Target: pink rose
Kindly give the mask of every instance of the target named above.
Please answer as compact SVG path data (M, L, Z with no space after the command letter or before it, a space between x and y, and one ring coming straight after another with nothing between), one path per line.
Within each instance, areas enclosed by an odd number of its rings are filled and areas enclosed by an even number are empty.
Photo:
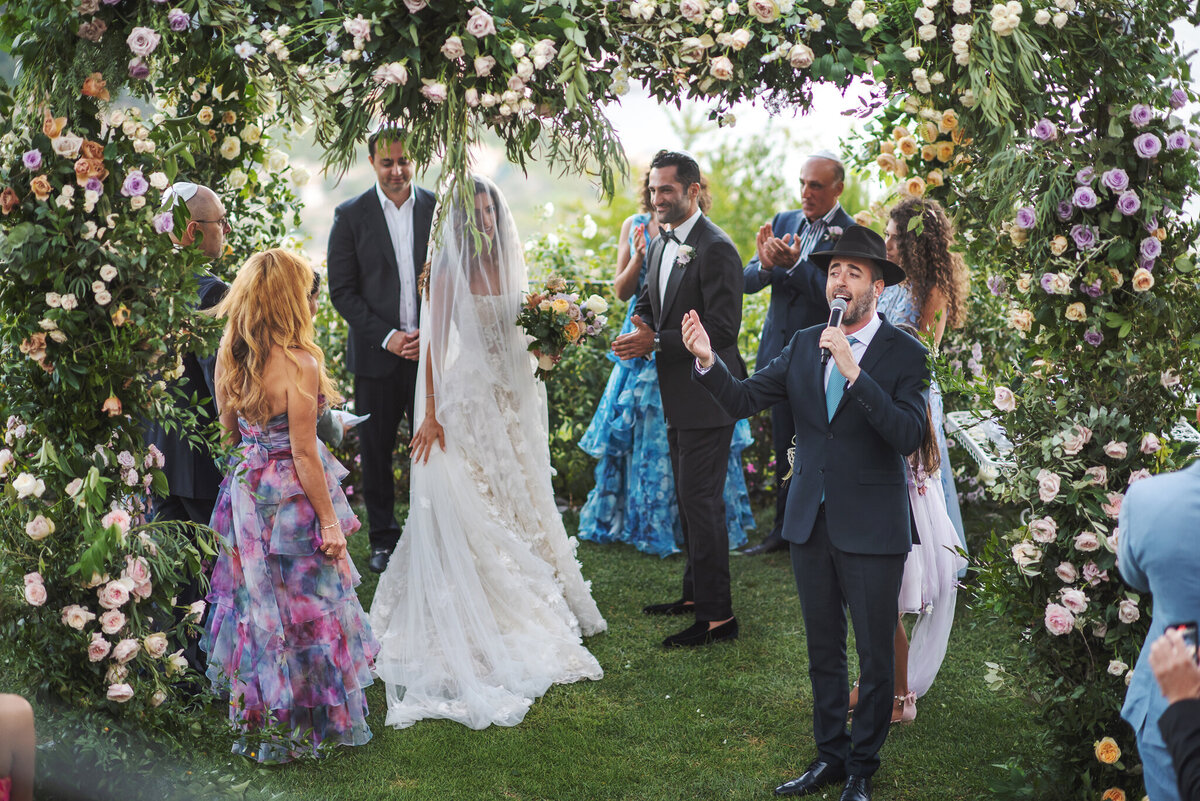
M166 654L168 643L167 636L163 633L154 633L147 636L143 639L143 646L148 654L153 658L160 658Z
M380 66L375 71L372 76L377 83L384 84L396 84L403 85L407 83L408 79L408 72L405 66L399 62L391 62Z
M1030 522L1029 527L1031 536L1035 541L1043 543L1049 543L1055 540L1057 532L1057 524L1050 516L1036 519Z
M77 631L82 631L86 624L96 618L95 614L91 612L86 608L76 604L72 604L63 608L62 613L62 620L63 624Z
M1101 486L1107 484L1107 468L1101 465L1088 468L1085 471L1085 476L1090 479L1092 484Z
M1036 479L1038 483L1039 497L1044 503L1049 503L1053 501L1059 493L1061 480L1057 474L1042 468L1037 475Z
M1072 588L1061 590L1060 597L1063 605L1073 613L1077 615L1082 613L1086 610L1089 599L1082 590Z
M103 516L101 520L101 524L105 529L115 525L122 534L128 532L131 524L131 518L129 513L122 509L114 509Z
M128 638L119 641L113 649L112 658L119 664L123 665L129 662L136 656L140 649L140 645L136 639Z
M1127 455L1127 444L1123 441L1109 441L1103 448L1105 454L1111 458L1116 459L1124 459Z
M762 23L769 23L775 21L779 16L779 9L775 0L749 0L746 9Z
M1119 528L1114 528L1113 532L1105 539L1105 545L1108 550L1113 553L1116 553L1118 545L1119 532Z
M1082 573L1084 581L1090 586L1094 586L1109 580L1107 571L1102 571L1094 561L1089 561L1084 565Z
M1067 634L1072 631L1076 620L1070 610L1063 606L1055 603L1050 603L1046 606L1044 623L1047 629L1052 635L1061 636Z
M353 19L348 19L343 21L343 26L347 33L354 38L369 41L371 32L371 22L359 14Z
M998 386L995 390L993 402L997 409L1004 412L1012 412L1016 407L1016 399L1014 394L1008 387Z
M1118 610L1118 615L1119 619L1122 623L1131 624L1137 621L1140 617L1140 611L1135 600L1125 599L1120 602Z
M1068 455L1074 455L1079 453L1082 449L1092 438L1092 431L1088 428L1077 424L1073 429L1065 434L1063 442L1064 452Z
M496 34L496 30L493 18L478 6L471 10L470 16L466 24L466 29L469 34L477 39Z
M101 614L100 619L101 630L106 634L112 635L117 633L126 625L126 619L125 615L116 609L112 609Z
M1124 495L1118 492L1112 492L1107 494L1107 502L1101 504L1101 508L1110 518L1115 519L1119 517Z
M1128 484L1132 485L1138 481L1146 479L1151 477L1150 472L1146 469L1143 468L1136 471L1131 474L1128 480Z
M1077 535L1074 540L1074 547L1081 552L1090 552L1098 550L1100 546L1099 538L1094 532L1086 531Z
M447 98L447 89L446 85L439 82L431 82L424 85L420 90L421 94L433 102L438 103L444 102Z
M802 43L798 43L793 45L788 54L788 59L791 66L795 69L805 69L811 66L815 58L814 52L806 45Z
M679 14L691 23L702 23L706 15L706 8L702 0L682 0L679 4Z
M1069 584L1075 582L1078 576L1078 571L1071 563L1063 561L1055 570L1056 576L1065 583Z
M151 28L143 27L134 27L128 37L126 42L130 50L135 56L142 57L149 56L157 47L161 40L161 36Z
M130 594L135 585L130 579L117 579L109 582L97 590L99 604L106 609L118 609L129 601Z
M90 643L87 650L89 660L93 662L100 662L108 655L111 649L110 643L98 632L94 632Z
M1142 439L1139 446L1140 452L1144 454L1153 454L1160 450L1162 446L1160 441L1157 436L1151 433L1147 433Z
M711 60L710 68L710 72L715 79L722 80L730 80L734 75L734 66L731 60L725 56L719 56Z
M27 603L32 606L37 607L43 606L47 600L47 592L44 584L39 581L35 583L26 583L24 590L24 596Z
M479 56L474 59L474 66L477 76L482 77L488 77L496 65L496 59L489 55L487 56Z
M427 0L403 0L406 7L410 13L414 14L424 9L427 5Z
M442 47L441 51L444 57L450 60L457 60L462 58L465 54L465 50L461 38L457 36L452 36L447 38Z
M152 592L151 572L148 564L144 557L135 557L126 555L126 567L122 574L122 579L128 579L134 583L131 594L140 599L149 598Z
M134 693L130 685L124 683L110 684L107 693L107 699L119 703L125 703L133 698Z

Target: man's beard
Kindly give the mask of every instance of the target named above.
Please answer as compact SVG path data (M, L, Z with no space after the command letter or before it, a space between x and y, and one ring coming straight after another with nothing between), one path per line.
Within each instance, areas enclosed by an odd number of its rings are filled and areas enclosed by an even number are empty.
M853 325L858 323L868 315L872 313L875 300L873 293L869 292L851 301L843 317L842 323L845 325Z
M687 214L688 208L685 200L681 200L679 203L669 206L665 212L660 210L658 212L658 218L661 223L674 226L687 220Z

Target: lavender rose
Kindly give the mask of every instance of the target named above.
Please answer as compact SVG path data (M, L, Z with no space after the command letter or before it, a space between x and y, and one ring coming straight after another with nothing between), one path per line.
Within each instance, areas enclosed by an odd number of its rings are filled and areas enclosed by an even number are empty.
M26 169L32 172L40 169L43 163L43 159L42 155L38 149L31 149L23 154L22 158L22 162Z
M1147 259L1156 259L1161 253L1162 249L1161 242L1155 237L1151 236L1142 240L1139 247L1139 252L1142 258Z
M1069 221L1074 214L1074 206L1070 201L1064 200L1057 205L1057 214L1060 220L1064 222Z
M1142 104L1135 104L1131 110L1129 117L1130 121L1135 127L1140 128L1145 127L1152 119L1153 113L1149 106Z
M1188 98L1187 93L1182 89L1176 88L1172 93L1170 97L1170 104L1172 108L1178 110L1188 103Z
M162 234L170 232L173 228L173 214L169 211L165 211L155 216L153 220L153 227L156 233Z
M1034 207L1030 206L1020 208L1016 215L1016 224L1023 229L1032 229L1036 224L1036 211Z
M1155 134L1147 132L1139 135L1134 141L1134 149L1141 158L1148 159L1153 158L1158 155L1162 147L1162 142Z
M130 60L128 67L128 73L130 78L137 80L144 80L149 77L150 73L149 67L141 57Z
M126 42L130 50L135 56L142 57L150 55L158 47L162 37L153 29L146 27L134 27L127 38Z
M1176 130L1168 134L1166 138L1166 149L1171 150L1180 150L1189 148L1192 143L1190 138L1186 132L1180 130Z
M122 186L121 191L122 196L129 197L144 195L149 187L149 183L144 177L142 171L138 170L133 170L127 176Z
M1075 206L1082 209L1090 209L1095 207L1098 202L1098 198L1094 190L1089 185L1084 185L1077 188L1073 195L1072 199Z
M1115 192L1119 192L1128 188L1129 184L1128 174L1122 168L1113 168L1103 173L1101 180L1102 184L1109 189Z
M1087 250L1093 248L1096 243L1096 232L1093 227L1082 225L1074 225L1069 233L1076 246L1080 250Z
M1054 294L1054 282L1057 274L1049 272L1041 276L1039 283L1044 292L1048 294Z
M1083 168L1076 173L1075 180L1077 184L1084 185L1089 185L1094 180L1095 172L1094 168L1090 166Z
M174 8L168 11L167 17L168 25L172 31L179 32L185 31L189 27L191 20L189 15L185 12L178 8Z
M987 280L987 285L990 292L995 296L1000 297L1006 292L1006 284L1003 278L998 276L990 276Z
M1084 341L1088 344L1094 347L1099 346L1103 340L1103 334L1098 330L1094 328L1088 330L1084 335Z
M1117 201L1117 209L1125 216L1131 216L1137 212L1141 207L1141 203L1137 194L1132 190L1126 190L1119 195Z
M1052 122L1045 118L1041 118L1033 129L1033 136L1043 141L1051 141L1057 139L1058 133L1057 128Z

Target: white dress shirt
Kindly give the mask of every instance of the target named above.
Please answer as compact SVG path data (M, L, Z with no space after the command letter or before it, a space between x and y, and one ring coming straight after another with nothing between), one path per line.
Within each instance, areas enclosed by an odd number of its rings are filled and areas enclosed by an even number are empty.
M399 315L400 328L389 332L382 344L385 349L393 334L403 331L414 331L418 326L418 301L413 253L415 193L411 188L407 200L399 206L391 201L377 183L377 193L384 215L399 274L400 292Z
M851 334L847 334L848 337L853 336L856 340L850 344L852 354L855 364L859 364L869 345L881 326L881 319L878 314L873 312L871 318L864 327ZM835 364L835 360L831 357L825 366L824 385L828 392L828 383Z
M657 287L660 298L660 307L665 304L665 297L667 285L681 246L686 240L695 224L703 214L699 208L685 221L681 224L670 228L679 240L679 244L669 240L665 241L661 259Z

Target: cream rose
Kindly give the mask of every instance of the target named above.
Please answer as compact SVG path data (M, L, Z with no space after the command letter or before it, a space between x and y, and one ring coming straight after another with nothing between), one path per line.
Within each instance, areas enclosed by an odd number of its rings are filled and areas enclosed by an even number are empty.
M1153 454L1159 451L1162 446L1160 441L1154 433L1148 433L1143 436L1139 446L1139 451L1144 454Z
M208 125L213 121L214 117L213 109L209 106L203 106L196 114L197 121L203 125Z
M1119 603L1118 610L1118 617L1121 622L1127 624L1131 624L1137 621L1140 617L1140 611L1135 600L1125 599Z
M47 537L55 531L55 526L52 520L43 515L39 514L27 523L25 529L27 535L34 541L41 541Z
M1012 327L1023 333L1028 333L1031 329L1033 320L1033 316L1032 312L1026 309L1015 309L1009 312L1009 322Z
M1009 388L1002 386L997 386L995 390L993 402L997 409L1004 412L1010 412L1014 410L1017 404L1015 395Z
M1023 541L1015 544L1012 548L1012 556L1015 563L1025 575L1035 576L1040 572L1037 566L1043 558L1043 552L1041 548L1029 541Z
M161 658L166 654L168 645L168 639L164 633L153 633L143 638L143 646L146 652L153 658Z
M754 16L760 23L770 23L779 18L779 8L775 0L749 0L747 7L748 12Z
M75 630L80 631L90 622L96 619L96 615L84 607L77 604L72 604L62 608L62 620L63 624Z
M1058 256L1063 254L1068 247L1069 243L1066 237L1061 235L1053 237L1049 247L1053 255Z
M232 160L236 158L240 155L241 145L241 140L236 136L229 135L224 138L219 149L220 155L227 160Z
M1154 286L1155 282L1153 274L1145 268L1139 267L1134 273L1131 280L1131 285L1136 292L1146 292Z
M711 61L710 68L710 72L717 80L731 80L734 74L734 66L732 62L728 57L722 56L718 56Z
M182 648L166 657L167 663L167 671L168 675L173 675L182 672L188 668L188 661L182 654Z
M789 62L794 69L805 69L811 66L815 58L814 52L807 45L800 43L796 43L790 50L788 56Z
M1086 308L1082 302L1075 302L1068 305L1064 313L1067 320L1075 322L1084 322L1087 318Z
M114 683L109 686L106 695L107 699L119 703L126 703L134 697L134 692L130 685L125 683Z

